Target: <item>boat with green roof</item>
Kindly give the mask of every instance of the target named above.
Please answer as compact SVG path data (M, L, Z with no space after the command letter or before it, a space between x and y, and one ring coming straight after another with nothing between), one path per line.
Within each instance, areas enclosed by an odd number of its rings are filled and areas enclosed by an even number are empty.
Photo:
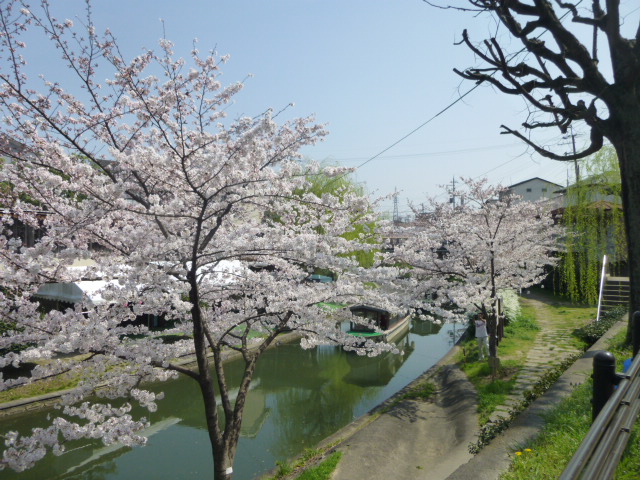
M360 304L349 307L353 315L363 318L369 321L370 325L361 324L354 321L350 321L350 328L347 333L354 336L376 341L389 342L393 342L409 329L410 314L400 315L392 315L388 310L372 306Z

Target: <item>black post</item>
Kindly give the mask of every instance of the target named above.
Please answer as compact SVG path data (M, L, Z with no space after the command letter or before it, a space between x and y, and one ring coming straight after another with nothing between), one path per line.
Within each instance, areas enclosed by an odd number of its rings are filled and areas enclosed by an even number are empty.
M592 421L594 421L614 391L614 386L619 382L615 371L616 367L615 357L611 352L605 351L600 351L595 354L593 361L593 387L592 410Z
M633 315L632 320L632 333L631 331L633 350L633 356L635 357L640 349L640 312L636 311Z

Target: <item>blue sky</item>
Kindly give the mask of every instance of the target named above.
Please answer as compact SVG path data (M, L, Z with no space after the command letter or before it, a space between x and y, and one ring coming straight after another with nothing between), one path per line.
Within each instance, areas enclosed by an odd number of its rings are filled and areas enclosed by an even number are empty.
M272 106L276 111L293 101L296 105L288 114L298 116L315 114L318 122L327 124L330 135L322 143L303 152L315 160L358 167L432 117L474 85L463 81L451 70L475 65L474 55L463 46L454 46L466 27L478 41L496 32L494 23L487 17L435 9L420 0L104 0L95 0L93 7L94 20L99 30L109 27L127 54L133 56L145 48L155 48L163 32L162 18L167 38L176 43L176 53L187 56L194 38L198 38L200 51L213 48L232 57L224 69L223 81L230 83L254 74L237 98L236 113L255 115ZM500 124L516 127L525 119L526 107L521 100L502 95L483 85L460 102L384 154L358 168L355 179L366 184L367 190L380 195L400 190L400 210L407 212L407 201L420 202L443 191L439 187L460 176L487 177L494 183L512 184L537 176L565 185L573 166L544 159L528 150L513 137L500 135ZM53 2L58 17L80 21L84 15L82 1ZM31 60L30 68L46 73L55 68L53 55L43 53ZM542 140L550 145L566 142L556 130L544 133ZM622 0L631 12L637 0ZM391 200L383 208L392 210Z

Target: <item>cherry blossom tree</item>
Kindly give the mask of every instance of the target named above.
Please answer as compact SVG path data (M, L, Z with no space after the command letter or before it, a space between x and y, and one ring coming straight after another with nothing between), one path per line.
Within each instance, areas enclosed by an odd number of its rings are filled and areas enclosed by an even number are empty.
M244 85L240 83L222 86L219 67L228 59L192 50L190 59L175 58L171 42L161 39L158 53L149 49L128 62L110 32L98 36L88 9L84 27L76 28L70 20L56 20L47 1L32 9L21 2L7 1L0 8L0 52L3 64L0 74L0 106L4 123L0 148L4 161L1 171L0 315L9 328L0 339L0 367L34 361L37 365L28 377L0 381L3 391L66 372L79 378L79 385L63 397L63 409L50 425L24 437L8 431L0 466L23 471L50 451L61 453L67 440L99 437L106 443L141 444L147 420L130 416L133 401L154 411L158 397L144 389L144 383L186 375L200 386L212 448L215 480L231 478L245 400L258 358L282 331L299 331L304 348L326 341L371 354L391 347L379 344L360 344L334 326L347 312L323 310L321 302L372 302L393 310L383 287L394 272L362 268L347 254L376 247L351 235L354 217L360 227L374 224L374 210L366 198L351 191L317 196L309 190L309 175L338 176L346 171L302 163L298 150L319 140L327 133L309 117L277 122L272 110L254 117L226 118L225 110ZM21 35L34 29L53 45L76 82L27 78L25 59L30 49ZM34 296L45 284L94 280L101 301L87 297L70 309L42 313ZM230 351L244 359L244 373L239 385L228 385L223 362ZM32 249L10 234L18 222L42 232ZM134 322L139 315L161 316L173 326L159 333ZM336 272L336 282L323 284L306 281L316 267ZM197 366L187 369L178 359L192 353ZM229 391L239 387L234 400ZM93 394L103 399L92 403Z
M411 274L408 280L413 283L420 301L418 306L437 318L454 320L465 319L469 313L482 312L488 320L487 324L490 337L490 357L497 357L496 333L497 323L496 308L500 290L525 288L538 283L546 276L546 266L556 263L554 255L558 248L558 230L544 204L520 201L519 197L510 195L502 187L488 185L486 179L478 181L462 179L466 187L459 195L457 204L431 200L431 212L418 214L416 224L402 233L408 238L390 254L395 261L407 265Z

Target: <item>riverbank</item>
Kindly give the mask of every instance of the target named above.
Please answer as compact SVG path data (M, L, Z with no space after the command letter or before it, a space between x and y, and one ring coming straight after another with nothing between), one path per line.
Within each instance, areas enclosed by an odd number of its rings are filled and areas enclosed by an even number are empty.
M469 443L475 442L479 430L476 409L461 407L464 403L449 405L447 396L455 392L466 400L475 396L475 390L464 376L454 375L456 350L452 351L413 384L408 386L407 391L420 382L430 379L438 385L436 396L427 402L416 400L402 400L402 391L358 421L334 435L321 445L331 445L330 452L337 451L342 452L342 458L331 479L336 480L430 479L435 480L496 479L509 468L514 454L519 446L537 436L544 423L542 416L571 394L576 385L583 383L591 373L591 359L596 351L604 348L611 337L626 326L622 320L565 372L554 385L514 420L506 431L473 457L468 453ZM532 364L522 376L520 384L532 384L536 373L544 370L544 365L571 355L574 346L566 336L570 334L570 328L565 328L565 335L559 335L547 320L541 323L540 341L546 345L533 348L528 356ZM522 388L517 388L507 403L512 404L517 395L522 399ZM509 409L505 408L495 413L501 416ZM427 450L433 448L433 455Z
M235 478L247 480L260 476L279 462L301 455L308 458L313 448L324 439L381 403L421 374L445 355L462 332L451 325L433 325L419 320L398 346L402 351L401 355L387 354L371 358L346 352L340 347L328 346L304 350L296 342L280 345L265 352L257 366L252 389L248 397L235 466ZM49 456L30 470L18 474L3 472L7 479L36 480L72 476L101 475L112 480L127 480L133 478L170 478L191 479L212 478L211 451L204 424L205 418L198 385L185 375L177 380L149 386L153 392L164 392L165 398L158 403L158 410L148 416L151 426L144 434L149 438L146 447L129 448L119 445L104 446L99 441L79 444L61 456ZM34 427L47 427L50 422L48 410L4 419L3 431L27 431ZM238 382L242 374L242 359L229 362L225 368L230 382ZM134 419L149 413L134 407Z
M437 388L435 396L426 401L415 399L402 399L403 392L399 393L400 401L350 438L342 442L337 448L343 455L333 475L333 480L348 480L405 479L426 480L445 478L461 464L469 461L472 457L468 450L468 444L474 440L478 424L477 397L474 387L456 365L446 362L437 367L434 373L418 380L416 384L428 380L433 381Z
M516 451L523 445L532 440L539 434L545 423L544 416L572 393L576 386L580 385L588 379L592 373L592 367L593 357L597 351L605 350L611 339L620 331L626 328L626 321L622 320L616 324L591 347L570 367L564 373L547 392L532 403L527 410L517 417L505 432L496 438L469 461L459 466L446 480L497 480L510 466Z
M7 402L0 403L0 419L8 417L29 414L53 407L61 403L61 400L64 395L72 391L71 389L63 389L40 395L30 396ZM281 334L268 348L270 349L282 344L294 342L300 338L299 333L295 332ZM195 354L191 354L178 359L175 364L188 368L196 368L196 361ZM240 357L242 353L229 349L222 352L222 358L223 362L228 362Z
M450 473L473 456L468 451L468 444L475 439L478 425L477 395L474 387L455 363L466 335L463 334L452 348L435 364L412 382L382 403L318 444L317 451L331 453L339 450L341 458L333 475L333 480L419 479L432 479L434 471L441 476ZM423 390L429 382L435 386L434 394L427 399L415 398L414 392ZM259 478L264 479L276 478L278 468ZM317 457L307 463L303 469L314 465L321 459ZM296 474L283 478L296 478Z

